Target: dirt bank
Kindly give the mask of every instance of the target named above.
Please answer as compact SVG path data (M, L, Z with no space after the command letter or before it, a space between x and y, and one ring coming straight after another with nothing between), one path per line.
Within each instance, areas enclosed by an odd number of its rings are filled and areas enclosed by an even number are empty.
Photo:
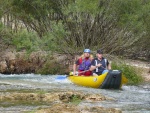
M127 59L126 61L125 59L126 64L128 64L137 68L137 70L138 68L141 74L141 76L143 76L145 81L146 81L150 82L150 62L148 62L136 60Z

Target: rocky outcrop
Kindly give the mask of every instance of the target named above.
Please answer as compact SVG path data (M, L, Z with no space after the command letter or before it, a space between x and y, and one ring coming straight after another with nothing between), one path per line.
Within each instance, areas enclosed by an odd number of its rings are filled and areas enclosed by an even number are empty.
M34 113L121 113L123 112L119 109L111 108L97 107L99 106L91 107L83 107L67 104L57 104L53 105L49 108L39 110Z
M38 66L39 66L42 61L40 59L40 63L39 60L39 56L37 57L36 55L35 57L31 56L26 56L28 55L24 52L3 52L5 53L1 55L0 64L0 72L6 74L11 74L18 73L16 74L23 73L30 73L35 72L35 71L37 67Z
M81 100L85 100L98 101L109 100L113 100L112 98L108 98L102 95L98 94L86 94L78 92L69 91L67 92L58 92L48 93L44 93L44 92L40 94L41 93L17 93L15 92L11 93L13 92L9 93L10 92L0 94L1 101L5 101L9 100L13 101L17 100L32 101L43 101L50 102L57 101L64 102L68 103L72 101L73 97L75 97Z
M84 106L80 106L79 103L83 101L89 101L94 103L94 102L107 100L112 101L114 101L114 99L105 97L105 96L97 94L87 94L79 92L71 91L67 91L69 92L60 92L42 93L18 93L14 92L8 93L10 92L1 93L0 95L1 101L3 101L6 103L13 102L14 105L16 102L20 102L19 105L20 105L26 101L29 103L42 103L46 102L50 106L46 108L42 108L41 106L40 110L37 110L36 113L86 113L121 113L121 110L114 108L108 108L97 106L90 106L88 107ZM81 101L77 103L79 104L75 104L72 102L78 101L72 98L76 98Z
M4 51L6 52L1 52L0 63L0 73L7 74L14 74L31 73L35 73L40 69L44 66L42 65L44 65L51 60L53 61L54 60L58 62L61 62L61 65L68 65L71 60L67 58L69 57L65 55L61 56L63 55L49 53L42 51L33 52L29 54L28 53L24 51L20 52L12 51Z

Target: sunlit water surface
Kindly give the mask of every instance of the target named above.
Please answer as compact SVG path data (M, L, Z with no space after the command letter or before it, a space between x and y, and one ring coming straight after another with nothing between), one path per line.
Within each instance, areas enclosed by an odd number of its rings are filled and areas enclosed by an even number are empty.
M85 101L79 104L82 106L101 106L110 108L118 108L122 110L123 112L124 113L150 113L150 83L146 83L142 85L136 86L123 86L121 90L112 90L98 89L83 87L72 84L69 80L65 79L65 75L37 75L33 74L7 75L0 74L0 90L3 91L10 89L18 90L21 89L35 89L54 90L61 90L65 91L70 90L80 91L86 93L98 94L102 94L106 96L111 97L115 99L115 101L111 101L95 102L94 103L86 101ZM33 109L33 107L29 106L15 106L17 107L12 107L6 108L0 107L0 112L2 112L2 111L7 113L7 111L11 112L20 113L21 110L23 109L27 110L29 109ZM61 76L63 76L64 78L64 79L57 79Z

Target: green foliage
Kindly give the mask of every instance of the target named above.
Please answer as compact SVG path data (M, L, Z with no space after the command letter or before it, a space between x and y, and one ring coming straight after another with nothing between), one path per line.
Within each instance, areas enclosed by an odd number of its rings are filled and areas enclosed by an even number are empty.
M63 48L69 47L71 44L69 41L68 39L67 41L67 38L70 33L69 31L65 30L65 26L61 23L63 22L59 22L58 24L53 23L52 27L53 25L53 32L51 34L53 35L54 39L54 43L57 44L57 51L60 51L60 47L62 51Z
M94 15L98 13L98 4L99 0L91 0L93 1L89 0L76 0L76 1L69 4L68 3L68 7L67 8L66 6L64 11L67 11L69 15L70 12L77 13L82 13L80 12L88 13Z
M7 11L11 10L11 2L13 1L7 0L3 1L5 0L0 0L0 17L1 19L3 15L7 13L5 12L9 12Z
M148 12L147 12L150 7L150 2L146 1L148 2L145 1L147 3L143 3L145 2L140 0L113 0L115 1L111 1L111 10L109 14L114 15L113 17L115 16L117 20L119 25L122 27L129 27L126 29L134 31L137 36L145 30L146 30L146 26L143 20L143 19L147 18Z
M0 40L2 40L4 45L5 44L8 45L6 44L10 45L12 42L13 33L12 32L9 28L7 28L3 25L4 24L0 22Z
M131 47L136 46L142 45L140 49L146 49L150 47L144 45L150 45L149 42L150 27L149 25L150 17L149 13L150 7L150 1L148 0L93 0L39 0L0 0L0 17L5 17L5 26L10 26L12 31L4 33L4 37L8 37L3 39L8 43L12 42L18 50L27 49L25 50L32 51L38 49L56 51L62 50L67 53L75 52L79 50L87 47L93 49L103 47L106 51L111 52L117 52ZM29 30L29 32L23 31L19 33L20 28L20 24L24 26L22 27ZM15 34L14 39L10 38ZM13 26L16 26L14 30ZM137 41L139 43L136 45ZM16 35L15 32L18 32ZM40 38L39 40L38 35Z
M71 99L71 103L77 105L82 101L80 97L81 96L76 95L72 95Z
M37 35L35 34L37 33L32 32L28 32L25 30L23 30L15 34L13 40L12 44L15 45L17 50L20 51L21 50L34 51L39 49L38 46L39 40Z
M53 28L53 32L52 32L55 38L56 37L59 39L63 38L66 34L66 32L64 28L64 26L61 21L57 23L58 24L54 23L52 24Z
M41 90L38 90L36 91L33 92L41 95L48 93L47 91Z
M31 110L33 111L26 111L23 113L36 113L36 110Z
M45 34L42 38L39 43L41 50L47 51L51 50L49 51L56 51L58 46L57 45L55 41L55 38L52 33L49 32Z
M141 75L140 76L141 73L138 69L132 66L128 65L124 63L120 63L112 62L112 69L116 70L114 69L121 70L124 76L125 75L126 76L128 80L128 84L135 85L139 84L139 83L143 82L143 79Z
M49 5L47 1L48 0L42 1L44 0L35 0L31 1L23 0L13 0L12 4L14 7L14 9L12 10L14 10L18 13L23 13L24 11L25 14L29 14L36 18L38 18L42 15L45 15L46 13L47 8L48 10L48 5Z
M64 74L66 69L66 67L60 63L56 61L56 60L52 58L52 59L47 61L44 65L43 67L36 71L38 72L35 73L45 75L51 74L50 75L60 74Z

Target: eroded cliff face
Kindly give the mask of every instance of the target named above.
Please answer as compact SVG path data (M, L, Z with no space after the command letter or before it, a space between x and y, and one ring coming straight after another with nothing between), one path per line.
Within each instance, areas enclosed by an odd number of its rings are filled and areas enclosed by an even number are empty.
M11 74L15 73L19 74L20 73L34 73L38 67L39 68L45 61L44 56L47 55L43 52L32 53L31 55L27 55L27 53L25 52L20 52L10 51L6 51L1 54L0 63L0 72L6 74L10 74L11 72Z
M64 55L54 54L50 54L43 51L33 52L31 54L27 54L27 52L23 51L24 52L8 51L3 51L5 52L1 52L0 57L1 55L0 60L0 73L7 74L13 74L30 73L34 73L36 72L43 67L44 64L50 61L54 61L54 60L62 65L67 65L65 66L69 65L70 61L72 61L73 60L67 57L69 56ZM67 67L66 72L67 70L69 71Z

